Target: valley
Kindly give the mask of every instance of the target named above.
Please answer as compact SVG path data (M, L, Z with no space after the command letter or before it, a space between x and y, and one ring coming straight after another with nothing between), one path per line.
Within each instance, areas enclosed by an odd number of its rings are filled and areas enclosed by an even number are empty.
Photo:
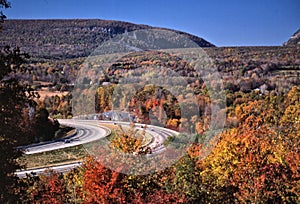
M202 38L181 31L117 21L79 19L73 20L6 20L0 35L1 59L4 75L0 71L1 93L2 102L0 119L4 125L0 136L1 148L11 156L0 162L10 161L13 166L3 177L14 180L17 184L11 188L11 196L25 202L56 203L152 203L154 197L158 203L174 202L183 203L299 203L300 125L300 48L295 40L297 33L288 42L281 46L218 47ZM58 124L75 128L65 134L60 131Z

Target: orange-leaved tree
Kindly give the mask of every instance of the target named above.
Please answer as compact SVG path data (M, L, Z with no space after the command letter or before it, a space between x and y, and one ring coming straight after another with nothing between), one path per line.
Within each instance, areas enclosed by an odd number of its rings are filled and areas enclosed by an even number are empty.
M83 188L84 192L84 199L86 203L124 203L126 199L122 186L122 177L123 175L116 171L113 171L108 168L104 167L101 163L96 161L90 158L85 161L85 168Z
M279 119L274 119L270 120L272 113L280 111L278 107L271 105L269 101L264 100L252 101L236 107L236 116L240 122L238 127L225 131L221 135L220 140L213 152L204 161L200 161L199 165L202 170L201 175L202 181L211 200L218 202L249 202L253 203L262 202L270 203L283 202L298 202L299 196L299 174L296 163L299 162L299 151L290 145L287 150L285 144L292 141L288 136L281 131L282 127L276 125ZM286 156L293 152L294 158ZM288 130L292 127L284 127ZM289 158L294 161L288 161ZM295 121L291 123L295 125Z

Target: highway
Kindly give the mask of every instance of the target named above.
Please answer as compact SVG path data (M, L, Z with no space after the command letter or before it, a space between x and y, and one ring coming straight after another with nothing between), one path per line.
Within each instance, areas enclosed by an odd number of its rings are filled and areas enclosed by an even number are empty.
M68 126L76 128L76 133L66 138L54 140L52 141L24 146L18 148L23 150L25 154L33 154L45 152L53 150L65 148L79 145L84 144L105 138L111 134L111 130L105 126L105 124L127 126L131 124L128 122L109 121L91 120L64 119L60 119L59 122L62 125ZM148 125L146 129L147 134L151 137L150 141L143 147L151 147L151 154L160 154L165 150L164 141L170 136L178 135L179 133L175 131L160 127ZM45 172L48 168L38 168L34 169L17 171L16 175L20 177L25 177L29 173L33 173L36 175ZM77 162L72 164L68 164L51 167L51 169L60 172L64 172L74 168L82 164ZM143 124L135 124L135 128L139 129L143 129L145 125Z
M36 175L42 174L50 170L61 173L66 172L81 165L81 162L74 162L74 163L59 165L51 167L44 168L38 168L26 170L23 170L15 172L15 176L16 174L19 178L23 178L26 177L27 174L31 174L35 176Z
M111 132L109 128L103 127L99 125L99 121L87 120L60 119L59 122L62 125L68 126L76 128L76 134L70 136L62 139L58 139L53 141L34 144L26 146L18 147L23 150L25 154L33 154L65 148L87 143L95 141L103 138L111 134Z

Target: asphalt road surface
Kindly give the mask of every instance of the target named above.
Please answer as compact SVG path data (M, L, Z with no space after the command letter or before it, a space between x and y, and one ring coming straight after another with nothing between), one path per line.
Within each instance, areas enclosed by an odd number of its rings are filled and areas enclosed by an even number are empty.
M62 125L68 126L76 128L76 134L70 136L62 139L53 140L53 141L46 142L19 147L24 150L25 154L34 154L53 150L65 148L87 143L95 141L110 135L111 131L108 128L100 126L100 125L99 121L89 120L82 120L62 119L58 121Z
M110 135L112 131L106 127L100 125L103 124L109 124L125 126L129 126L131 124L128 122L104 121L96 120L86 120L66 119L62 119L58 122L63 125L72 127L76 128L76 133L66 138L56 140L42 143L34 144L26 146L18 147L24 150L25 154L33 154L45 152L53 150L60 149L83 144L99 140ZM151 137L150 141L144 147L150 147L152 154L159 154L165 150L163 143L169 136L173 136L179 134L178 132L164 128L150 125L148 125L146 129L147 134ZM16 175L20 177L25 177L27 174L32 173L35 175L43 173L47 170L51 169L58 172L65 172L76 167L81 165L80 161L70 164L66 164L45 168L36 168L34 169L17 171ZM135 124L135 127L139 129L143 129L145 125L143 124Z

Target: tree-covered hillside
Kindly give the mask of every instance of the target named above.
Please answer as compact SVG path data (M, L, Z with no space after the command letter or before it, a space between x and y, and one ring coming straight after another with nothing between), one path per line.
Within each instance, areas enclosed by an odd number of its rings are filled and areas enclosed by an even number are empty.
M3 26L3 31L0 35L0 45L2 46L9 45L13 47L17 46L30 55L35 58L56 59L63 59L79 57L85 57L92 53L102 42L117 35L141 29L152 29L156 28L146 25L141 25L119 21L103 20L98 20L94 19L92 20L6 20ZM201 47L212 47L214 45L199 37L195 36L179 31L175 31L176 33L181 34L192 40ZM155 29L170 30L163 28L157 28Z

